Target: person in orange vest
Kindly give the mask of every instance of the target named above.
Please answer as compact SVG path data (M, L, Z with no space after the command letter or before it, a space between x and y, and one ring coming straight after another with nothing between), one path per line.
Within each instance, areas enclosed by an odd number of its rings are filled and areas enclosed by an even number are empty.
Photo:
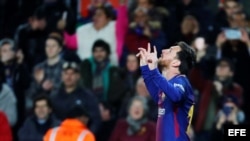
M59 127L56 127L48 130L44 137L44 141L95 141L95 137L93 133L89 130L87 126L89 119L89 115L87 111L83 107L83 106L76 104L78 105L73 106L73 107L68 114L67 118L63 121Z

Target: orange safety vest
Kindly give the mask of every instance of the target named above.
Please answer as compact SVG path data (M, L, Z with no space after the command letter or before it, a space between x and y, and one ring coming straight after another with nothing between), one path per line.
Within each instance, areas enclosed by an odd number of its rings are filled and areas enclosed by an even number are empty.
M86 126L81 123L81 122L76 119L67 119L62 122L62 124L58 127L56 127L51 129L46 133L44 137L44 141L95 141L95 138L93 134L90 130L88 130Z

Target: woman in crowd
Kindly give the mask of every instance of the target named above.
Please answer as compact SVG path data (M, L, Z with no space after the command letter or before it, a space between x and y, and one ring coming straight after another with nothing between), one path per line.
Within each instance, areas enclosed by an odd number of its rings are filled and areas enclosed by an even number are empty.
M155 136L156 130L155 132L156 127L155 123L148 120L147 117L148 109L147 100L143 97L139 96L135 96L130 102L128 110L128 115L126 119L121 119L118 121L109 141L155 141Z

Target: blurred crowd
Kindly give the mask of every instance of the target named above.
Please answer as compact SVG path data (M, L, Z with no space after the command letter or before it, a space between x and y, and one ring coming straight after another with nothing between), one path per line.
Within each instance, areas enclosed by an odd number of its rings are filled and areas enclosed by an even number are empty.
M0 0L0 141L38 141L49 140L53 135L55 127L63 128L69 132L87 130L94 134L89 134L88 139L93 137L98 141L155 141L155 130L158 110L157 105L150 97L140 73L139 61L135 55L140 47L146 47L148 43L156 46L160 57L161 50L169 47L179 41L185 41L197 51L196 66L187 74L194 89L196 100L192 125L188 133L192 141L221 141L223 125L228 124L244 124L250 122L250 105L246 103L250 98L250 30L249 17L245 11L245 7L240 0L217 0L218 4L216 13L207 7L209 0L59 0Z

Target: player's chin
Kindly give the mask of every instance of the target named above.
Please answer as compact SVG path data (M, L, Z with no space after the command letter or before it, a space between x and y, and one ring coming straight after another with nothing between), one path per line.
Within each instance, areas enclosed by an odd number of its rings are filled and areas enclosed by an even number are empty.
M158 66L159 65L162 67L166 67L166 62L161 58L159 58L158 62Z

